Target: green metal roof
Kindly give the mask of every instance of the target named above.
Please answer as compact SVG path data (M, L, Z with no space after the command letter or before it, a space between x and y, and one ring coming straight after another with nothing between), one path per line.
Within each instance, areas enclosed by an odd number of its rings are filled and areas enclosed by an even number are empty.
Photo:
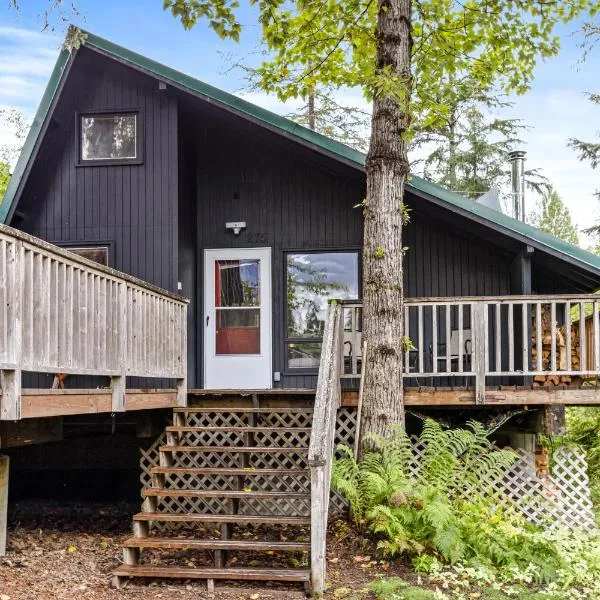
M244 116L269 128L364 171L365 154L283 117L153 60L88 32L83 32L85 46L147 73L176 87ZM451 210L545 250L570 262L575 262L600 276L600 257L545 233L536 228L466 198L416 176L409 176L408 189L421 196L428 197ZM69 51L62 49L43 97L0 209L0 223L6 221L21 185L23 177L33 158L56 95L60 88L70 57Z

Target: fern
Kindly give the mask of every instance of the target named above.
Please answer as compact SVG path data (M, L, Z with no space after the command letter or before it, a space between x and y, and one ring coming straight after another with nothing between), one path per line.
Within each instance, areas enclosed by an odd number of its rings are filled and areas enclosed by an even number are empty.
M450 563L471 561L475 564L496 565L519 562L519 556L507 541L510 535L496 542L490 540L494 534L490 522L501 519L491 508L493 486L514 462L516 454L511 451L494 449L482 424L471 420L464 429L445 430L433 419L425 419L419 442L425 448L422 457L417 461L410 440L404 431L398 428L389 439L370 435L368 442L369 451L359 463L348 446L338 447L340 458L334 462L332 484L349 502L354 519L377 539L377 550L386 557L407 554L414 556L434 555ZM472 508L462 513L463 501L459 500L465 493L472 499ZM412 464L419 462L416 476L412 476ZM480 558L476 549L487 546Z

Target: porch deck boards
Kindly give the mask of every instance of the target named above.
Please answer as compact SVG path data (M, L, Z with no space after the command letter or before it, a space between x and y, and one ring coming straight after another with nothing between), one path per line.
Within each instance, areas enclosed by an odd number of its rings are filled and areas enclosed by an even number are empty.
M600 405L600 387L579 387L563 385L550 390L530 387L486 387L485 404L475 404L475 388L457 387L437 387L405 388L404 393L405 406L472 406L480 408L503 405ZM22 394L22 404L21 415L22 419L112 412L111 389L23 389ZM189 390L189 408L203 408L208 403L217 410L224 409L223 398L240 401L246 399L251 403L253 395L263 397L266 404L281 399L296 397L298 403L310 401L314 398L315 390L303 389L275 389L271 390L220 390L215 393L208 390ZM173 390L155 390L133 389L126 392L125 411L168 409L177 407L177 392ZM358 391L345 389L342 393L342 406L355 406L358 402ZM237 409L251 413L251 407Z

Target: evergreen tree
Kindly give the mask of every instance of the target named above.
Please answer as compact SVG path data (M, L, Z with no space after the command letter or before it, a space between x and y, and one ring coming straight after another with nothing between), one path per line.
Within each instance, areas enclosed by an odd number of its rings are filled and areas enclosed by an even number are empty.
M553 235L558 238L575 245L579 245L579 239L577 231L568 208L564 203L555 189L551 188L548 192L543 195L534 214L531 219L531 223L543 231Z
M510 169L507 156L508 152L517 148L522 142L518 134L527 127L517 119L506 119L487 117L486 112L510 106L509 102L500 102L492 92L489 96L480 92L476 100L467 97L457 98L442 125L418 132L413 145L416 149L434 146L433 150L421 161L423 176L428 179L474 200L494 187L507 187L510 181ZM549 184L545 176L536 169L528 169L525 174L527 187L541 193L547 191Z

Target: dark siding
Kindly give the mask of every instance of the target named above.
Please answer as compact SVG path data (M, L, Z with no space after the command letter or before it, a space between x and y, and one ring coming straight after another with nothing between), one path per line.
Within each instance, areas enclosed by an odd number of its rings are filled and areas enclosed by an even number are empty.
M25 218L13 224L33 234L54 242L111 242L111 265L173 291L181 281L183 294L190 298L188 349L191 387L202 386L202 355L203 251L210 248L269 246L272 250L273 314L273 370L283 372L281 385L285 387L315 387L316 375L285 373L285 287L284 259L285 251L359 249L362 244L362 222L360 209L354 208L365 196L363 175L199 100L193 100L172 90L159 91L157 81L83 48L78 55L19 208ZM514 249L509 252L464 225L462 229L440 210L432 211L426 200L410 196L411 220L405 232L405 288L407 297L510 294L509 275ZM142 109L144 128L144 162L139 166L76 167L75 111ZM247 230L237 237L224 229L225 221L247 221ZM49 377L37 383L40 387L49 383ZM247 236L265 235L261 241Z
M110 265L167 289L175 291L177 283L177 197L178 191L177 128L177 100L169 91L159 91L157 81L83 48L78 53L70 72L61 98L18 207L24 218L14 218L12 224L34 235L58 244L109 242L111 250ZM141 115L140 127L143 131L143 163L138 165L77 166L78 156L76 113L139 108ZM45 387L51 383L52 375L42 375L34 379L28 376L27 385ZM105 385L106 381L76 378L69 385ZM147 386L159 384L157 380L131 383Z
M79 51L66 83L65 90L57 106L50 130L43 143L35 166L24 190L18 210L26 215L24 220L13 220L16 226L39 237L56 243L110 241L112 246L111 265L169 290L176 290L177 276L177 101L168 91L159 91L156 81L119 64L102 58L91 51L83 49ZM76 111L140 109L143 132L143 165L77 166Z
M316 375L285 373L285 299L284 258L286 251L300 250L359 249L362 244L362 222L360 209L354 208L365 196L363 180L350 172L333 171L324 159L316 160L293 144L287 145L231 117L226 121L211 113L203 117L199 106L194 116L193 109L179 119L187 128L179 134L187 150L183 154L197 153L196 191L197 215L197 306L201 308L203 301L203 250L214 248L268 246L272 248L273 290L273 370L282 372L282 387L316 387ZM405 233L405 245L409 248L405 261L405 294L410 297L509 294L510 256L480 239L457 231L449 225L425 212L422 200L410 197L408 202L412 209L410 222ZM202 381L202 327L193 326L196 337L196 372L193 376L198 387ZM223 228L226 221L247 221L247 230L237 237ZM264 242L248 242L247 234L264 233ZM180 255L192 251L189 247L180 249Z

